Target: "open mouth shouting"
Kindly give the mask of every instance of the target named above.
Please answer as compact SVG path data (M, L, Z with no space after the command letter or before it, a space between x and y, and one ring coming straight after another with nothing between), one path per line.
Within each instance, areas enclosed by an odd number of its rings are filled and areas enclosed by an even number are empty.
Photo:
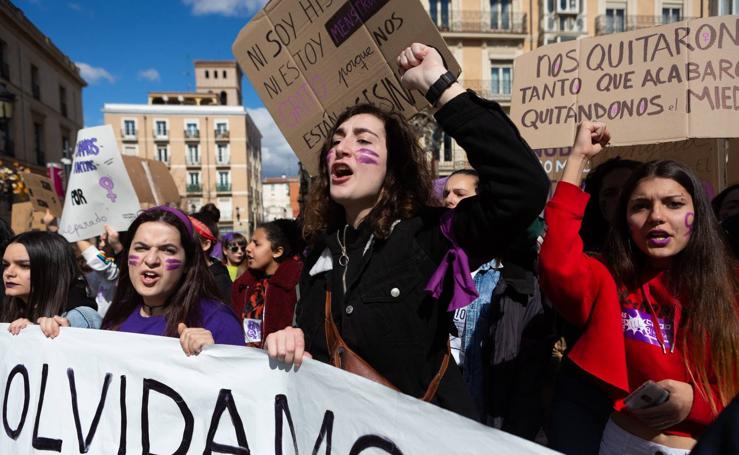
M140 278L143 285L147 287L151 287L157 284L162 277L157 273L152 271L144 271L140 273Z
M663 230L658 229L654 229L649 231L646 237L648 246L654 248L659 248L667 246L670 242L672 236Z
M348 164L341 162L336 162L331 167L331 183L335 185L342 184L349 180L354 173L350 166Z

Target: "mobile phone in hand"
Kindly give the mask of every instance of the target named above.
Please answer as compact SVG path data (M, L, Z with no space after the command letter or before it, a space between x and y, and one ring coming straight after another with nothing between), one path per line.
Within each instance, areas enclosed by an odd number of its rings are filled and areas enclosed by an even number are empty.
M659 405L664 403L669 399L670 395L669 391L660 386L653 381L648 380L640 386L625 398L624 403L626 408L632 410L643 409Z

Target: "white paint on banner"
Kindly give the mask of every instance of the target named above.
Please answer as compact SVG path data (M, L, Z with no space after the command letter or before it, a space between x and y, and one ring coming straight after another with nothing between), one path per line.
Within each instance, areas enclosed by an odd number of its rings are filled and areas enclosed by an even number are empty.
M478 423L319 362L307 360L297 372L269 359L262 350L230 346L209 346L199 356L185 357L177 339L97 330L63 328L57 339L46 339L35 325L12 337L7 330L8 324L0 324L0 374L4 430L0 430L0 454L50 453L75 454L147 453L338 454L400 454L436 453L550 454L548 449Z

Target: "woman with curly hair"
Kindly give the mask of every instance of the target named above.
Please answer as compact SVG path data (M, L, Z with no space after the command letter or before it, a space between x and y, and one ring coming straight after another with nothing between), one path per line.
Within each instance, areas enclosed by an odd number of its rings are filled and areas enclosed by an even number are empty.
M432 206L432 180L425 154L404 119L368 103L351 107L339 116L320 155L319 173L310 193L304 221L304 234L310 246L300 285L301 298L296 307L296 324L267 336L265 346L270 356L298 365L307 355L361 374L400 391L424 399L463 415L477 415L458 369L449 358L448 343L452 312L477 297L464 250L475 250L475 257L490 258L501 252L511 237L525 229L542 209L548 192L548 179L538 161L498 104L483 100L450 80L439 53L432 48L416 43L398 56L404 87L422 92L437 106L436 121L466 150L470 164L480 173L479 194L461 201L454 211Z

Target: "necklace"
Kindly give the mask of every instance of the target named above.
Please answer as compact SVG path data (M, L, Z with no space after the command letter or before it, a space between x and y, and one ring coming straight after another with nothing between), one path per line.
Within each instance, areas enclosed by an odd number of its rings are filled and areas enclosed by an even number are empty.
M163 309L167 307L170 303L168 302L163 305L159 306L152 306L145 304L147 303L142 302L142 306L148 313L150 317L154 316L153 311L155 308L159 308Z
M343 242L339 236L339 232L337 230L337 242L341 250L341 253L338 261L340 265L344 268L342 275L342 281L344 293L346 293L346 276L348 267L349 259L347 252L346 243L346 236L348 225L347 223L343 230Z

